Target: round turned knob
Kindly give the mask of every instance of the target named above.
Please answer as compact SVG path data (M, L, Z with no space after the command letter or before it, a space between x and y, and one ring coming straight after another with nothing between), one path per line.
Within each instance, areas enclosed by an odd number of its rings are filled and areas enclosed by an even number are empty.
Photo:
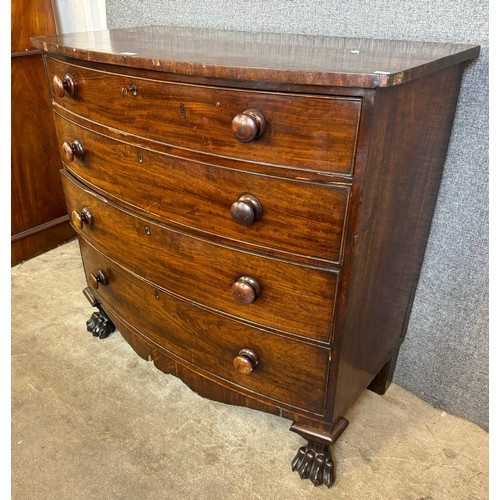
M243 304L250 304L254 302L259 295L261 290L261 287L258 281L254 278L247 276L242 276L233 284L231 290L234 297L238 303Z
M83 228L83 224L87 224L90 227L93 223L93 216L90 210L86 206L79 212L73 209L71 216L73 224L76 228L81 229Z
M250 226L253 222L258 220L262 217L263 209L259 200L254 196L250 194L244 194L239 197L237 201L232 204L231 209L231 214L234 221L243 226Z
M62 98L67 91L71 96L74 96L76 92L76 85L74 79L71 74L67 73L62 80L59 75L54 75L52 82L53 88L56 95Z
M89 278L89 282L92 287L96 289L98 289L100 285L104 286L108 285L109 281L108 277L103 269L99 269L94 275L94 273L90 273Z
M232 131L234 136L241 142L245 143L253 141L261 135L264 131L266 123L264 115L259 111L255 109L248 109L235 116L232 121Z
M233 364L238 371L243 374L248 375L254 370L258 363L258 359L256 354L254 351L245 348L240 350L238 356L233 359Z
M61 152L63 156L68 162L72 162L75 156L82 161L85 155L85 151L82 143L78 139L74 139L74 140L70 145L68 142L64 142L61 147Z

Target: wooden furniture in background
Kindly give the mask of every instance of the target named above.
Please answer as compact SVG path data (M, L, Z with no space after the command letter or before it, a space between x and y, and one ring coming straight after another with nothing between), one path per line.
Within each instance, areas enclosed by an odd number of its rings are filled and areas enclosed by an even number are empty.
M366 387L382 394L390 383L400 344L404 338L434 210L465 62L479 54L476 46L246 33L161 27L149 27L39 38L34 43L45 52L55 122L64 165L62 175L68 211L78 235L88 286L83 292L97 310L86 325L95 336L105 338L116 327L142 358L153 360L158 369L175 374L202 396L269 412L294 420L291 429L307 440L292 462L292 469L315 484L333 485L335 473L330 447L348 425L345 414Z
M57 142L53 123L42 57L38 49L34 49L30 42L30 36L56 32L52 8L50 0L22 0L12 2L11 11L11 266L45 252L72 238L74 234L68 222L62 189L58 173L60 161Z

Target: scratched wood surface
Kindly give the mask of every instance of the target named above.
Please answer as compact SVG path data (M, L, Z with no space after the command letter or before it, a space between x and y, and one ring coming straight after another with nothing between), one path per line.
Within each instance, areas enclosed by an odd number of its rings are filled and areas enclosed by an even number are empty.
M388 385L397 352L407 327L438 191L465 61L478 56L478 46L248 33L161 27L149 27L41 38L33 43L47 54L49 82L57 75L53 101L60 142L66 142L63 154L69 158L62 177L69 211L79 232L88 284L96 286L101 305L124 328L125 336L142 357L152 356L159 368L176 374L207 397L293 417L293 429L310 443L296 455L304 476L331 486L332 479L328 447L337 440L348 423L344 417L357 396L368 387L382 393ZM239 196L240 184L264 201L263 219L234 233L222 209ZM78 138L89 152L82 161L70 145ZM151 166L150 179L144 181L139 152L144 166ZM179 207L163 205L163 195ZM217 199L218 208L211 209L209 200ZM329 197L343 193L349 198Z
M349 186L338 184L328 186L269 177L227 169L165 155L99 134L65 119L55 112L54 117L60 145L78 139L85 148L84 159L75 158L70 162L66 161L66 167L86 184L98 190L104 195L129 204L135 209L142 210L145 215L197 229L227 238L230 242L249 246L256 250L294 257L298 254L338 263L341 259ZM247 227L237 224L231 217L231 207L242 193L251 193L261 202L263 210L262 217ZM310 246L311 239L316 239L316 245Z
M326 269L308 267L235 250L203 240L136 216L100 198L66 174L62 178L69 213L87 207L92 212L94 220L92 226L84 226L79 232L101 251L139 275L185 298L216 308L233 316L295 334L327 342L331 334L331 323L336 293L337 272ZM260 296L251 304L239 305L231 294L231 286L242 276L252 276L263 286Z
M182 148L201 151L209 154L305 169L339 172L345 174L351 174L361 103L360 99L328 97L301 94L246 91L216 87L170 83L115 73L98 71L48 58L47 63L50 81L56 74L62 79L67 72L72 75L76 88L75 97L66 92L62 98L53 92L53 98L60 106L89 119L132 134L140 135ZM231 124L234 117L248 109L258 109L265 117L266 126L260 137L248 143L241 143L233 136Z
M322 412L324 405L325 375L328 365L329 349L311 345L234 322L219 315L177 299L132 275L80 238L80 243L86 272L102 267L109 276L109 285L98 288L97 295L124 319L153 341L196 366L200 366L218 376L268 397L318 413ZM242 348L250 348L257 354L258 364L249 376L239 373L232 362ZM307 367L301 362L308 358Z
M449 66L478 55L479 47L468 45L313 36L291 34L249 33L221 30L186 28L159 26L144 27L69 34L32 39L32 43L39 49L56 54L87 60L189 75L318 85L351 86L371 88L399 84Z

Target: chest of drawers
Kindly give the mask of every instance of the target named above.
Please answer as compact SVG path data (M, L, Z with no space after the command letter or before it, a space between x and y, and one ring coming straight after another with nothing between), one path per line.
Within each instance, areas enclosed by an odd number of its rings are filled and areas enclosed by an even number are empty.
M347 426L346 411L366 387L382 394L390 383L400 345L404 337L437 196L464 65L478 54L479 47L469 46L231 32L162 27L148 27L36 38L32 41L44 54L63 166L61 173L69 217L78 235L88 286L83 292L96 309L86 327L97 337L106 338L116 327L137 353L165 372L174 374L202 396L277 414L294 421L291 428L307 441L292 460L292 469L315 484L333 485L335 474L330 448Z

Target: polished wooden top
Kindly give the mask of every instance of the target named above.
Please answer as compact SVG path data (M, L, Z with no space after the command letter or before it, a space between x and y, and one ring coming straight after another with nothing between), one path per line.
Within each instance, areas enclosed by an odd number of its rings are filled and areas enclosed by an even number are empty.
M345 86L371 88L396 85L475 57L479 54L479 46L421 42L415 42L284 34L239 32L220 30L157 26L144 27L76 33L32 38L32 44L41 50L58 55L137 68L208 77L215 77L303 84Z

